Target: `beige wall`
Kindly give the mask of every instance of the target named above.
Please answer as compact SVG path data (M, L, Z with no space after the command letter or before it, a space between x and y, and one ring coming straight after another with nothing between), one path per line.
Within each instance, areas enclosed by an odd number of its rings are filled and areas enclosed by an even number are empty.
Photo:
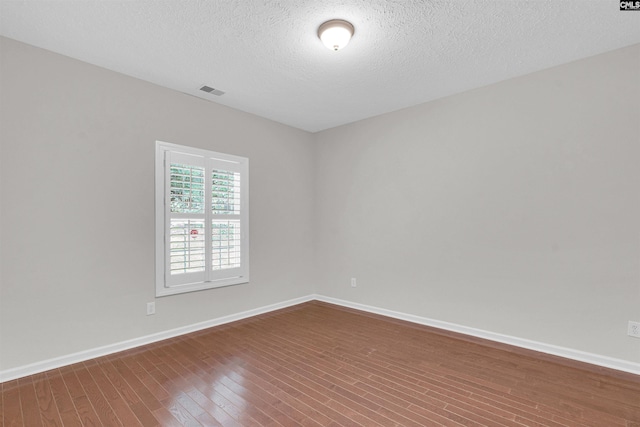
M640 341L626 336L626 321L640 319L640 129L636 119L640 106L640 45L313 135L0 37L1 70L0 85L0 371L312 294L318 294L640 363ZM153 176L155 139L249 157L251 182L251 284L154 299L154 249ZM145 316L145 303L156 300L157 315ZM350 277L358 278L358 288L349 287Z
M429 103L322 132L317 135L317 205L319 294L507 335L640 363L640 340L626 336L627 320L640 320L640 79L640 45L630 47ZM358 288L350 288L350 277L357 277Z
M1 194L2 235L0 312L1 328L0 370L11 368L260 307L312 293L312 236L313 166L311 134L7 39L1 39L2 68ZM156 299L157 315L146 316L146 302L154 301L154 146L156 139L250 157L251 283L242 285Z

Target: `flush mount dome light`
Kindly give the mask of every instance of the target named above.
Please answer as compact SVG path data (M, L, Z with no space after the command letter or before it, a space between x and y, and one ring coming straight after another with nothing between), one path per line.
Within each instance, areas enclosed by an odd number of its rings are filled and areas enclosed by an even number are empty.
M342 49L347 45L354 33L354 28L352 24L344 20L331 20L324 23L318 28L318 36L326 47L335 51Z

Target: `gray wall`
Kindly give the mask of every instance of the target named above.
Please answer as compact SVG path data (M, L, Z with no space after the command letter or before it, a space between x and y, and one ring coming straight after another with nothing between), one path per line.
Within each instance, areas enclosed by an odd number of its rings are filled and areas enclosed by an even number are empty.
M6 369L73 353L311 294L313 221L313 175L312 138L310 134L4 38L1 42L2 65L1 74L1 226L2 234L0 310L0 369ZM146 317L146 302L154 300L154 147L156 139L250 157L251 283L247 284L157 299L157 315Z
M640 340L626 336L627 320L640 320L640 79L640 45L630 47L407 109L322 132L317 135L317 205L319 294L494 332L640 363ZM358 288L349 287L350 277L358 278Z
M0 371L312 294L319 294L636 362L640 361L640 341L625 335L627 319L640 320L640 129L636 119L640 106L640 45L313 135L0 37L0 254ZM153 176L155 139L250 157L251 182L251 284L156 299L157 315L145 316L145 303L154 300L154 249ZM349 287L350 276L358 278L358 288Z

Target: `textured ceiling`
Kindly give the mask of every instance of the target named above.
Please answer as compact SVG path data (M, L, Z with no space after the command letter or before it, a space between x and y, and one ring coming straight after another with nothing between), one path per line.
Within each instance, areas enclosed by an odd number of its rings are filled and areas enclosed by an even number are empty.
M0 0L0 31L2 35L164 86L309 131L314 132L402 108L640 42L640 12L621 12L617 0L320 0L226 0L64 1ZM337 53L326 49L315 34L320 23L335 18L350 20L356 29L350 45ZM204 84L227 92L218 98L197 90Z

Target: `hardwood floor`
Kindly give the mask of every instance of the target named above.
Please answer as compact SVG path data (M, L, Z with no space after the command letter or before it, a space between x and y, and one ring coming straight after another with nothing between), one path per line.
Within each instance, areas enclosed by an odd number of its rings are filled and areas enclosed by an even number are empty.
M201 426L614 426L640 426L640 377L445 332L319 302L312 302L256 317L2 384L1 419L4 426Z

